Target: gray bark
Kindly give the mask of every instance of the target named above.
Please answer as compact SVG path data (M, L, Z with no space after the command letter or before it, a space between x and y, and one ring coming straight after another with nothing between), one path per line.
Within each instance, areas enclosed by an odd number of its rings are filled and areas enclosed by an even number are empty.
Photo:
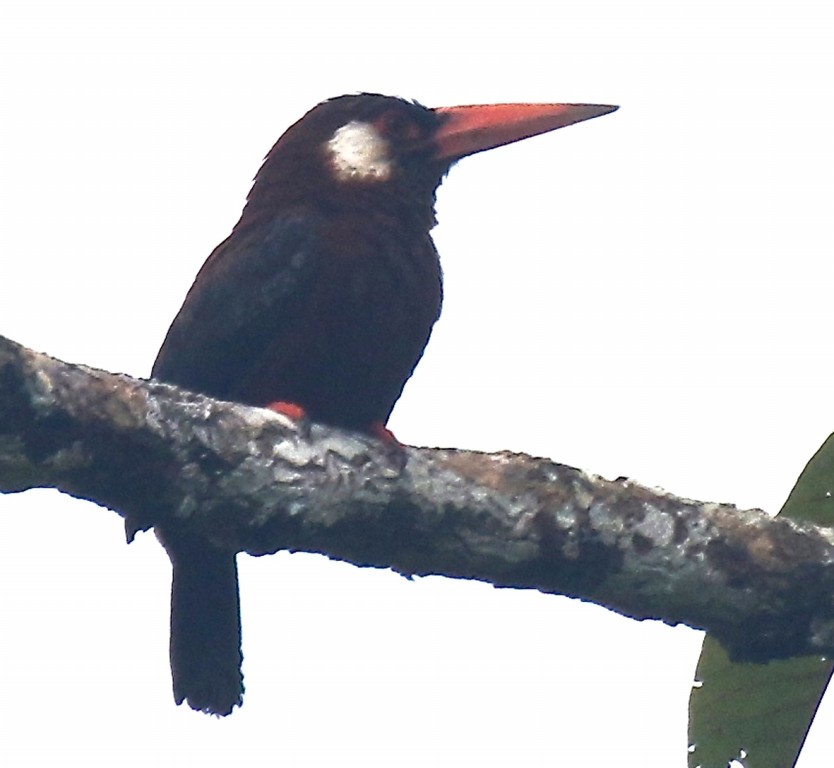
M831 532L729 505L688 500L622 478L612 481L551 461L518 454L388 446L372 438L318 425L297 425L269 411L217 401L167 385L64 363L0 338L0 492L49 486L110 508L126 518L129 533L175 517L219 546L260 556L282 549L320 553L361 566L388 567L406 576L433 574L486 581L500 587L527 588L589 600L636 619L652 618L711 631L737 658L760 660L804 653L834 654L834 541Z

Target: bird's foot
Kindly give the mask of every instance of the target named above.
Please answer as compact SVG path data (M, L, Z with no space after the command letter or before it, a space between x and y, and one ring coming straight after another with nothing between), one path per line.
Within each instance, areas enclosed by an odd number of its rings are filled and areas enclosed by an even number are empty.
M369 434L379 440L383 445L385 453L390 462L395 465L398 470L402 471L407 461L407 457L406 446L398 440L391 430L386 427L383 422L373 422L368 429Z
M280 414L285 416L293 421L302 421L307 418L306 410L301 406L295 403L283 401L275 401L266 405L266 408Z
M310 420L304 407L296 403L285 401L275 401L265 406L268 409L290 420L304 438L309 437L310 427Z
M402 445L390 429L388 429L383 422L374 422L370 425L369 432L370 434L388 445L401 447Z

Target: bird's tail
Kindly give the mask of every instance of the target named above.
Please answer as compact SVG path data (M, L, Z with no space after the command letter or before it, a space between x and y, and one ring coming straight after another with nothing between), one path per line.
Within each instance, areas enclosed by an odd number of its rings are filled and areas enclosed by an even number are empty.
M168 552L173 566L171 612L170 656L174 697L177 704L186 701L192 709L221 716L229 715L233 708L242 704L243 686L239 595L237 570L235 554L214 548L208 542L165 530L160 536Z

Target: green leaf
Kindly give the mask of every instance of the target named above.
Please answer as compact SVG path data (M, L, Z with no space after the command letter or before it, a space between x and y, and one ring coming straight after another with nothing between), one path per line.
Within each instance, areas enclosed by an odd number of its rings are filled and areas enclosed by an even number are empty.
M779 514L793 520L808 522L821 526L834 527L834 434L832 434L810 460L800 476Z
M732 662L717 640L706 636L696 672L696 683L690 698L689 740L691 744L689 762L690 768L726 768L730 761L736 760L747 768L791 768L795 764L822 697L834 671L834 662L813 655L776 661L762 665ZM779 514L795 520L834 527L834 435L831 435L806 466Z
M834 664L819 657L808 656L776 661L763 665L732 662L720 644L714 638L706 636L696 674L697 683L690 697L690 740L696 747L690 754L689 766L707 768L726 768L731 760L736 759L748 768L787 768L794 765L819 703L834 669Z

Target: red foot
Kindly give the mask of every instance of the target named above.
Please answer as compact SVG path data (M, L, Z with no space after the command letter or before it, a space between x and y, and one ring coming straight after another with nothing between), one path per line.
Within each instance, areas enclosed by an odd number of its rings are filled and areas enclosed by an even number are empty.
M381 422L373 422L370 426L369 433L388 445L400 446L401 444L390 430Z
M281 401L276 401L267 405L266 408L280 414L285 416L294 421L303 421L306 417L306 412L304 408L296 403Z

